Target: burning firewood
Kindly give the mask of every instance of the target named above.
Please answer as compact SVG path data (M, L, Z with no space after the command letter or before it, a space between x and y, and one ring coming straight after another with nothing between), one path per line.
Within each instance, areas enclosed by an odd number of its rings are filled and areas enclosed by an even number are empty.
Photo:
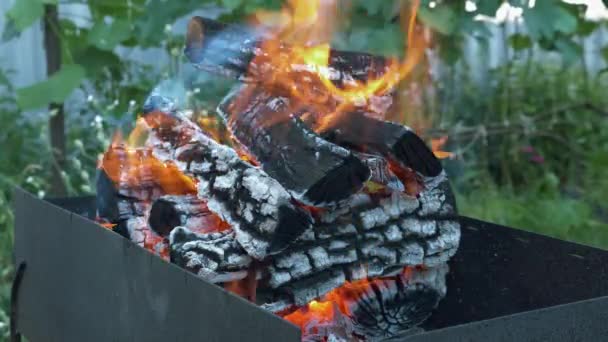
M305 336L312 339L387 338L414 326L426 318L445 294L446 263L458 249L460 229L453 195L441 164L421 139L405 126L383 120L393 103L391 95L397 82L408 74L423 49L409 42L405 62L367 54L332 50L325 44L310 46L301 41L286 45L278 31L223 24L196 16L189 23L185 55L199 68L238 78L242 83L222 101L218 109L231 135L220 140L176 107L177 102L155 91L146 103L136 136L140 148L114 143L101 160L98 185L99 215L123 235L190 271L248 299L300 326Z
M232 77L238 78L243 81L259 82L272 73L269 69L276 68L277 64L269 62L260 47L263 41L269 39L270 33L262 28L255 28L237 24L228 25L206 18L196 16L189 21L188 28L185 55L196 66L207 71ZM386 58L365 53L340 51L331 49L329 53L329 63L327 73L332 81L339 85L353 81L365 81L369 78L378 77L388 70L388 62ZM288 44L280 43L276 52L288 58L293 50ZM306 65L290 65L295 69L306 70ZM258 57L257 65L251 62Z
M324 140L306 126L298 117L297 110L299 106L294 106L291 99L274 95L257 86L239 87L225 99L218 109L225 119L232 134L238 141L255 159L270 176L278 181L298 201L308 205L323 206L335 204L359 191L370 175L370 171L365 164L348 150Z
M208 209L206 202L194 195L185 195L181 196L173 195L166 195L155 200L150 207L148 218L150 228L156 232L160 236L167 237L174 228L180 226L194 232L205 233L218 232L226 230L231 227Z
M308 214L302 209L291 202L291 196L279 183L264 172L240 159L233 149L217 143L204 134L196 125L187 119L156 112L149 114L144 118L152 128L149 145L153 147L154 155L161 161L173 163L185 174L189 175L198 181L197 189L199 197L205 200L209 209L224 219L234 229L236 238L250 256L262 260L269 254L276 254L285 248L303 232L310 227L311 222Z
M373 340L393 337L400 335L424 321L432 312L446 293L445 277L449 267L445 264L432 268L422 269L409 267L396 276L349 282L325 295L319 299L299 308L295 311L283 315L285 319L299 326L306 337L310 340L320 340L332 336L339 340L348 340L354 335L368 338Z
M419 137L410 129L402 125L378 119L359 111L345 113L343 118L331 120L325 120L323 124L315 121L314 116L307 116L307 124L315 128L322 137L327 140L355 151L379 155L386 159L395 167L408 168L424 176L437 176L442 170L442 166L433 153Z
M186 228L182 227L178 227L172 230L170 237L171 252L170 253L172 262L212 282L221 283L242 279L247 276L252 259L236 240L234 231L230 230L229 231L204 234L197 234Z

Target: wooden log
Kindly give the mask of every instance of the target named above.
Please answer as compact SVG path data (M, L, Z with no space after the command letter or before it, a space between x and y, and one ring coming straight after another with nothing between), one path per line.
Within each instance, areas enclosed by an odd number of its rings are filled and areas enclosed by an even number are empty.
M378 155L385 158L394 165L409 168L427 177L434 177L440 174L443 170L440 162L424 142L409 128L400 124L380 120L360 111L346 113L340 118L330 121L326 124L320 125L313 116L307 116L306 123L312 127L322 127L316 131L325 139L351 150Z
M312 225L310 217L306 211L292 203L290 194L275 180L263 171L242 160L233 149L216 142L204 134L199 127L178 113L173 115L157 112L147 114L144 118L151 127L148 143L152 148L154 155L163 162L173 163L184 173L198 180L198 196L206 201L209 209L230 224L236 233L235 237L251 257L261 260L271 254L276 254L285 248Z
M266 39L272 39L272 35L268 29L250 27L243 25L228 25L206 18L195 16L189 21L186 39L185 56L198 68L211 72L251 82L263 80L270 74L269 70L276 67L277 63L273 63L264 55L264 51L259 49L261 42ZM388 68L389 62L387 58L360 52L347 52L331 49L329 55L328 72L329 78L338 86L353 81L365 81L371 77L377 77L385 73ZM272 60L288 59L292 48L287 44L281 43ZM307 68L293 64L293 69L305 70ZM250 64L256 59L257 65Z
M220 283L244 279L247 275L252 259L236 240L234 231L230 230L222 232L203 234L193 232L184 227L178 227L172 230L169 240L171 250L170 257L172 262L214 283Z
M406 266L438 267L446 262L457 251L460 235L459 224L454 211L454 205L445 173L427 181L424 194L416 198L397 191L390 196L379 199L364 194L356 195L348 205L322 214L316 219L315 224L289 245L289 248L274 255L260 265L260 278L258 298L265 308L277 312L296 306L301 306L328 293L346 282L382 276L390 276L400 272ZM186 266L190 259L198 257L195 249L172 248L173 253L187 253L188 257L174 258L179 266ZM195 272L202 275L209 273L221 280L218 269L208 271L200 267ZM192 235L190 241L206 238ZM209 257L201 255L202 260Z
M293 111L302 107L294 103L296 100L274 95L255 85L238 86L218 107L218 112L223 116L232 135L261 166L266 173L276 180L297 200L307 205L318 206L334 205L359 191L370 176L369 168L348 150L322 139L306 126Z
M174 228L180 226L198 233L208 233L224 231L230 229L229 225L208 209L207 202L194 195L166 195L160 197L153 202L150 208L148 218L150 227L160 236L167 237Z
M439 266L425 269L409 267L399 274L394 276L377 278L353 283L347 283L332 291L327 295L322 297L318 300L325 305L332 303L332 319L319 321L318 317L310 314L311 307L307 305L287 314L280 313L283 318L298 325L302 332L303 340L325 341L330 339L345 341L364 337L368 340L382 340L389 339L404 335L426 320L437 307L439 302L446 295L446 275L448 270L447 263Z

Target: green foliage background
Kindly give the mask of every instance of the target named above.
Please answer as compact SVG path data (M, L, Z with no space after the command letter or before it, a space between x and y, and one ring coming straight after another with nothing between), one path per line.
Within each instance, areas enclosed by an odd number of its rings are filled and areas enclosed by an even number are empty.
M526 0L509 0L512 5L522 7L527 32L503 37L503 43L513 51L501 66L493 70L480 82L472 79L469 66L461 59L466 37L474 37L484 46L491 37L487 24L473 19L479 14L494 15L503 0L476 0L476 12L466 12L463 0L437 1L432 9L429 0L422 0L419 20L433 31L433 49L443 61L441 72L433 78L432 87L424 72L417 73L402 86L405 92L414 84L419 85L421 102L411 107L411 115L432 119L434 128L427 136L448 134L450 138L447 149L455 152L456 158L445 162L457 190L460 210L463 214L584 243L608 248L608 209L605 199L608 194L608 109L604 94L608 81L605 73L591 74L584 63L580 41L606 23L586 21L583 16L584 7L551 0L538 0L532 9ZM18 39L20 32L38 22L44 14L44 6L77 3L87 6L91 14L88 27L77 27L74 18L62 18L55 30L60 37L63 62L60 70L45 81L15 90L9 80L10 70L0 69L0 174L0 340L7 337L9 284L12 275L11 254L13 218L10 208L11 188L18 185L43 197L49 190L49 178L52 161L48 135L48 120L54 113L28 110L44 108L51 102L62 102L77 93L87 101L66 107L67 164L61 175L70 195L92 193L97 155L106 147L114 129L129 127L148 93L159 81L183 75L181 54L184 37L174 33L173 24L177 19L201 8L213 8L223 22L239 21L259 8L275 9L283 5L281 0L192 0L174 1L152 0L17 0L7 15L8 23L3 31L3 40ZM397 18L403 1L341 0L349 13L334 41L337 48L398 55L404 51L404 37ZM200 78L190 83L185 102L210 111L226 88L225 82ZM167 56L169 63L162 70L118 56L116 47L150 49ZM552 61L538 61L535 57L539 49L557 52L559 59ZM608 47L593 47L594 51L608 59Z

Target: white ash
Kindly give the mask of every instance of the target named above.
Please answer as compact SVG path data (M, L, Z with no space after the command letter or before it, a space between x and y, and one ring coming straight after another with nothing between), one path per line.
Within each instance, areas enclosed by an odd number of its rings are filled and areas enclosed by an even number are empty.
M219 233L201 234L195 233L184 227L176 227L171 232L169 239L171 251L171 260L174 262L211 282L222 282L242 279L246 276L252 260L237 242L233 231L228 231Z
M217 143L204 134L200 128L182 116L175 114L175 127L162 127L166 130L172 128L174 136L181 137L189 133L189 139L167 139L165 131L149 135L148 144L153 147L153 154L163 161L180 161L176 165L184 173L198 179L198 196L208 202L208 208L231 225L236 234L236 238L251 257L261 260L271 253L275 253L286 247L290 241L276 241L272 237L278 231L292 231L296 237L310 226L310 220L305 212L291 204L291 196L280 184L261 170L241 160L233 149Z

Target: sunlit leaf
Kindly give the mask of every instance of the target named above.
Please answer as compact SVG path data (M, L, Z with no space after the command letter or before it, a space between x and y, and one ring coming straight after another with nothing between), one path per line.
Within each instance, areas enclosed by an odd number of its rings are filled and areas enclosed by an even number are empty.
M502 4L504 2L501 0L477 0L476 3L477 9L476 13L486 15L491 17L495 16L498 9Z
M14 26L18 31L22 31L34 23L34 22L42 17L44 13L44 3L40 0L18 0L14 1L13 5L6 14L7 18L13 22Z
M421 7L419 11L419 16L423 22L431 28L443 34L448 35L453 33L457 25L457 15L453 9L449 6L444 5L442 6L438 6L434 8Z
M102 21L96 23L91 29L88 36L88 43L102 50L113 50L116 46L130 37L132 31L129 22L124 19L114 19L111 24L107 24Z
M575 32L577 28L577 18L571 13L560 5L560 3L553 0L537 0L535 6L531 8L526 6L523 13L524 19L530 35L534 40L538 40L542 38L553 39L556 33L559 32L566 34L570 34Z
M62 103L72 92L76 88L80 85L85 76L85 71L83 67L79 65L74 64L72 65L64 65L61 69L46 80L28 87L17 89L17 102L20 108L25 110L30 109L40 108L51 103Z

